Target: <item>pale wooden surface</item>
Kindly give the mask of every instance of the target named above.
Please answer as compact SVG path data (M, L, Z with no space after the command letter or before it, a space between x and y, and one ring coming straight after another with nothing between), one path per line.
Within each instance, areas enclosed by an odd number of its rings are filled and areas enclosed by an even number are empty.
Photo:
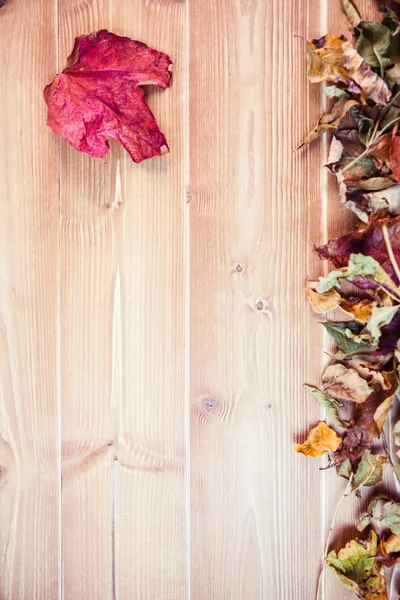
M58 0L10 0L0 14L1 83L0 90L0 136L3 143L0 177L0 600L308 600L313 598L326 534L334 507L343 490L333 472L319 473L320 463L294 454L292 443L323 415L316 402L301 391L303 382L318 383L327 342L304 298L303 280L320 273L321 266L311 251L312 246L346 230L351 220L337 204L334 187L321 172L326 147L319 143L299 154L292 151L320 115L321 89L306 82L304 43L293 34L311 37L347 31L337 3L324 0L297 0L283 4L277 0ZM167 91L149 90L148 99L171 146L171 154L136 166L114 142L105 162L77 153L46 128L42 88L64 64L75 36L103 27L141 40L170 54L175 62L173 84ZM360 507L351 500L342 508L340 543L352 532ZM323 600L350 598L327 572ZM365 18L375 13L373 1L358 1Z

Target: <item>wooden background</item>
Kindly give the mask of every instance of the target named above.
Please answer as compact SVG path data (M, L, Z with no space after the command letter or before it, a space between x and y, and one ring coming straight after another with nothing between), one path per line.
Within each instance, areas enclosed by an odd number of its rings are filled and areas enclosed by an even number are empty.
M313 598L328 525L344 486L332 472L319 472L322 462L297 455L291 447L323 414L314 399L302 393L303 381L318 384L327 342L304 296L304 280L323 271L311 247L348 228L351 219L338 204L335 187L322 171L326 143L298 153L292 151L315 123L322 105L321 88L307 83L305 45L301 38L348 31L337 0L109 0L10 0L0 11L0 321L0 600L308 600ZM105 163L78 153L47 129L42 89L64 65L75 36L102 28L138 39L172 56L175 67L171 89L148 91L148 100L170 144L171 154L136 166L121 147L113 142ZM351 536L360 506L353 498L343 507L341 535L332 540L339 545ZM329 572L321 596L326 599L350 599ZM377 10L372 0L357 1L365 18Z

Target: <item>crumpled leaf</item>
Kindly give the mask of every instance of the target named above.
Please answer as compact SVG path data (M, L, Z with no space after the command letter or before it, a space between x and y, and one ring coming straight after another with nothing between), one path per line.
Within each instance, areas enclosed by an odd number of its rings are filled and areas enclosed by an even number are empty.
M329 567L333 569L342 584L348 589L354 592L359 598L363 598L367 600L388 600L386 589L385 568L376 558L378 550L378 541L376 533L372 530L368 541L351 540L348 544L337 553L332 550L328 555L326 561Z
M341 297L339 293L332 289L325 293L318 293L315 288L318 282L308 281L306 287L306 291L309 301L314 312L321 314L328 312L333 309L339 306L341 301Z
M312 386L304 385L305 390L311 394L326 408L328 412L333 418L340 427L347 428L348 426L348 422L342 420L339 415L339 405L337 400L327 394L323 391L319 389Z
M351 108L359 104L356 100L349 100L345 101L345 98L341 98L335 104L330 112L321 116L314 128L307 136L303 142L299 145L297 149L307 146L323 134L330 129L337 129L339 126L341 121Z
M329 241L327 245L319 247L316 251L321 258L329 258L338 269L330 271L326 277L319 277L316 289L318 293L324 293L335 287L339 287L343 281L353 282L362 289L375 288L380 284L395 292L397 288L386 269L372 256L367 254L369 252L376 254L386 267L390 267L390 272L395 273L388 254L381 229L380 235L385 246L386 256L379 252L380 248L373 247L374 240L366 240L364 245L355 237L358 233L362 241L362 235L368 228L360 232L352 232L346 236ZM366 254L359 254L347 253L348 248L357 249L361 246L363 250L367 250ZM373 237L379 239L379 233Z
M358 403L362 403L373 393L373 389L369 387L367 381L360 376L355 369L345 367L345 366L339 363L337 363L328 366L324 371L322 379L324 390L327 394L339 401L350 401Z
M384 495L378 495L369 502L366 514L357 526L358 531L362 531L369 525L375 521L382 522L390 529L392 533L400 535L400 504L390 499Z
M398 384L398 377L396 369L385 371L385 383L383 384L377 379L373 380L370 385L374 390L372 394L362 403L356 405L355 411L351 421L351 425L343 438L343 442L335 454L334 459L335 464L338 465L346 459L355 460L361 457L365 451L370 449L374 440L379 437L397 388Z
M388 463L388 460L386 456L377 455L373 455L370 450L365 450L354 476L352 487L354 492L362 486L367 486L371 487L376 485L382 481L384 465Z
M334 452L340 445L342 441L333 429L332 429L325 423L321 421L317 426L311 429L306 440L303 444L295 444L296 451L305 455L315 457L320 457L328 451Z
M59 135L67 139L73 147L94 157L103 157L109 149L108 139L113 138L121 142L135 163L162 154L168 150L167 142L145 100L143 85L155 85L162 88L167 88L170 82L171 72L171 60L167 55L152 49L142 43L102 30L97 32L75 38L74 50L68 59L66 68L44 89L44 95L48 108L48 125Z
M376 287L376 283L380 283L395 291L399 283L389 256L383 234L382 227L386 225L396 261L400 265L400 217L374 220L361 231L353 231L347 234L329 241L327 244L316 249L320 259L329 259L337 269L348 266L353 254L357 253L359 262L364 262L364 273L352 279L357 286L364 289ZM329 286L324 286L324 290L318 285L317 292L329 291ZM340 272L337 276L347 277L346 270L341 276ZM369 257L366 261L359 256ZM375 259L375 263L371 262L370 258Z
M386 104L390 100L392 95L387 85L381 77L375 73L357 51L345 38L327 34L321 38L307 41L312 53L308 73L310 80L315 83L326 81L334 83L345 88L348 92L359 95L361 102L365 103L369 99L378 104Z
M359 12L354 4L351 0L342 0L342 7L350 24L353 29L358 26L362 19Z

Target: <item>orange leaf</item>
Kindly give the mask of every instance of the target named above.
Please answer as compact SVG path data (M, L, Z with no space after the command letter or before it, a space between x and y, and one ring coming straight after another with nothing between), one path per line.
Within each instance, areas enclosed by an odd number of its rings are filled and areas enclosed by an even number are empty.
M295 444L296 451L305 455L315 457L321 456L329 450L335 452L342 442L342 439L338 436L334 430L329 427L326 423L320 422L317 426L311 429L306 440L303 444Z

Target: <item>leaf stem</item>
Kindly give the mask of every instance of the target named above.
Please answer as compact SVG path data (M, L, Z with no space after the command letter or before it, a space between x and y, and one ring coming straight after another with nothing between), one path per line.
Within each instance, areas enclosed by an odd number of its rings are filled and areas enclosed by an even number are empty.
M369 150L369 146L366 147L366 148L361 154L354 158L351 162L344 166L341 170L342 173L348 170L362 158L367 154Z
M348 497L351 492L351 488L354 476L355 474L351 473L346 489L344 493L340 499L337 505L331 522L326 541L324 552L324 561L320 570L317 587L316 596L315 600L319 600L321 586L322 582L322 578L327 557L332 534L334 527L336 519L342 504L346 497Z
M389 257L396 275L398 280L399 283L400 281L400 271L396 258L394 254L389 235L387 227L388 226L384 223L382 226L382 231Z
M386 294L398 303L400 303L400 297L395 296L394 294L388 291L385 287L378 283L379 282L374 281L374 282L378 287L380 289Z

